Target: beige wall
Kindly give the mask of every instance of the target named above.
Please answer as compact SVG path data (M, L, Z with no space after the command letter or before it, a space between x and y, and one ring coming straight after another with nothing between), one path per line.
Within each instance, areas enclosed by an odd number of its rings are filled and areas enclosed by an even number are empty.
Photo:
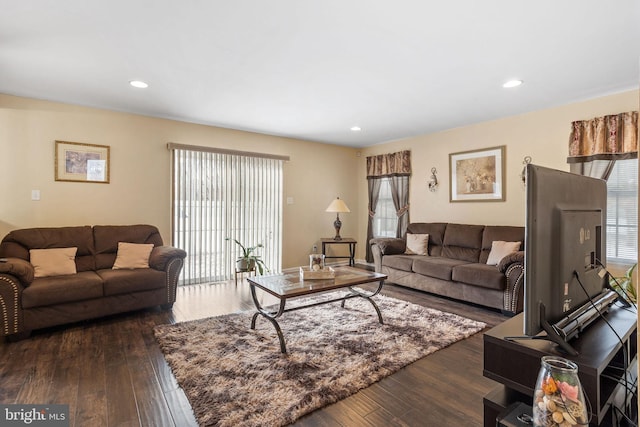
M168 142L225 148L291 156L291 160L284 165L283 269L305 264L312 246L319 243L319 238L333 236L333 214L323 212L334 197L341 196L353 212L341 215L343 223L341 235L358 238L357 258L364 259L368 206L365 172L366 156L408 149L412 151L413 173L411 182L410 209L411 221L442 221L466 223L524 225L524 189L519 180L523 157L531 156L536 164L566 170L567 140L571 121L638 109L639 92L635 90L592 100L356 150L351 148L213 127L4 95L0 94L0 180L4 184L0 206L0 236L15 228L64 225L149 223L157 225L166 241L170 242L170 152L165 148ZM449 203L448 154L457 152L506 145L506 202ZM54 182L54 140L111 145L111 184ZM428 192L427 184L432 166L437 168L440 185L436 193ZM32 188L41 191L41 201L30 201ZM294 204L286 204L286 197L293 197Z
M158 226L166 242L171 242L170 191L170 153L166 147L167 142L225 148L290 156L284 167L284 196L293 198L294 204L284 204L283 253L283 268L305 264L312 247L323 236L333 236L333 214L323 212L334 197L339 196L346 200L351 209L358 213L356 152L350 148L212 127L4 95L0 94L0 181L3 185L0 207L0 236L15 228L70 225L151 223ZM54 180L54 140L110 145L111 149L111 180L109 184L58 182ZM349 220L344 221L343 234L353 235L356 231L355 214L349 214ZM41 190L41 201L31 201L32 189Z
M430 222L434 221L500 225L525 225L525 191L520 179L524 156L532 156L533 163L557 169L569 170L566 162L570 122L627 111L638 110L639 91L634 90L605 97L450 130L442 132L414 137L363 149L359 165L359 218L366 218L368 202L365 174L366 156L411 149L413 172L410 185L410 222ZM449 202L449 153L480 149L506 145L506 202ZM430 192L427 185L432 167L436 167L440 185L436 192ZM361 242L365 240L367 224L362 220L359 224L358 236ZM358 256L364 259L364 248L360 248Z

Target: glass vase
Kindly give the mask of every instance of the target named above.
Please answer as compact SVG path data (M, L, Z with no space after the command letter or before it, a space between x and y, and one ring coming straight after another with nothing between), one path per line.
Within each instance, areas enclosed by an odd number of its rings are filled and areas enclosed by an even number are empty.
M576 364L566 359L555 356L544 356L541 361L541 365L536 382L533 405L533 425L539 427L553 427L588 426L589 418L582 386L578 377L578 368Z
M324 269L325 263L325 255L321 254L310 254L309 256L310 260L309 263L309 267L310 271L319 271Z

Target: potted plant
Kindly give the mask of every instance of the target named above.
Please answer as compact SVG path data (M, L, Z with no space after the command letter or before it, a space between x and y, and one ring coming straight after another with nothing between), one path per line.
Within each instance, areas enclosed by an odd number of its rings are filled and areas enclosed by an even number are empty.
M617 277L610 276L609 283L613 289L624 296L629 302L633 303L637 303L637 290L633 282L633 277L634 271L637 267L637 263L629 268L626 272L624 276L615 278Z
M236 269L241 272L247 272L255 269L260 275L264 274L264 271L269 271L261 257L254 254L257 248L262 248L263 244L258 244L254 246L248 247L244 245L236 239L226 238L226 240L233 240L242 250L242 256L237 259L236 264Z

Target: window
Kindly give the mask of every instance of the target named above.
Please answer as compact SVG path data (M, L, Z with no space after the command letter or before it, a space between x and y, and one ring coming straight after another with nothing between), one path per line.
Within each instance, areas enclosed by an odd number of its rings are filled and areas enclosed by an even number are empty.
M632 264L637 261L638 221L637 209L638 205L637 193L638 179L638 159L620 160L615 162L614 167L607 181L608 197L607 220L607 261L611 263Z
M184 249L187 254L180 284L190 284L229 280L235 274L235 263L240 254L239 246L225 238L237 239L246 246L264 245L257 254L261 256L270 271L278 272L281 268L282 200L282 170L283 158L267 158L196 147L185 148L176 144L170 144L169 148L173 150L173 245Z
M381 178L381 184L378 202L376 208L376 212L373 219L373 238L388 237L396 237L398 219L395 206L392 198L391 189L391 178Z

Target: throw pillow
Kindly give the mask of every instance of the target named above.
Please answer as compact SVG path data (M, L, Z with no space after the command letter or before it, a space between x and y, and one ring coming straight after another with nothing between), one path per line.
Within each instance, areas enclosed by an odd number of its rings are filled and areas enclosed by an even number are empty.
M154 246L153 244L139 244L123 242L119 242L118 247L117 256L112 269L136 269L149 268L149 258Z
M491 250L488 257L486 264L491 265L496 265L506 256L513 253L519 251L522 242L513 242L497 241L493 241Z
M406 249L405 254L428 255L428 246L429 234L414 234L408 233L406 236Z
M68 247L69 248L33 249L30 250L30 261L34 268L34 278L44 277L77 274L76 268L75 259L77 251L77 247Z

